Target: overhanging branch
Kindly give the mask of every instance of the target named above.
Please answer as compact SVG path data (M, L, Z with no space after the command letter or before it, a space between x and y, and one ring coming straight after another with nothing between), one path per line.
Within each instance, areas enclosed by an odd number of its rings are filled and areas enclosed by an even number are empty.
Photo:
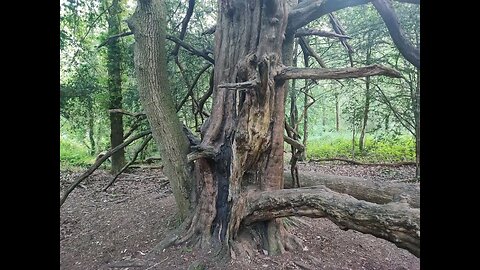
M195 48L189 44L178 38L170 35L166 35L166 39L174 42L188 51L192 54L203 58L213 64L214 63L214 59L209 56L209 52L205 50L201 51L201 50ZM121 37L129 36L135 34L131 31L130 31L128 32L127 32L115 35L108 38L97 47L98 48L99 48Z
M408 38L402 28L390 0L373 0L372 3L382 18L386 25L392 39L398 49L408 62L420 69L420 50L413 45Z
M209 52L205 50L201 51L195 48L189 44L181 40L176 37L170 35L166 35L166 39L167 39L174 42L178 44L191 53L191 54L202 57L203 58L213 64L215 60L208 55Z
M351 39L351 37L349 36L336 33L332 32L324 31L316 29L309 29L303 28L298 30L297 30L295 34L295 37L299 37L313 35L322 37L337 38L342 38Z
M286 67L275 76L275 80L302 79L336 79L355 78L381 75L398 78L402 77L401 73L394 69L379 65L376 64L368 66L356 68L332 68L326 69L306 68Z
M311 0L309 1L305 1L299 4L293 9L289 12L288 19L287 32L291 33L313 21L329 13L348 7L350 7L368 3L371 0L346 0L342 1L338 0Z

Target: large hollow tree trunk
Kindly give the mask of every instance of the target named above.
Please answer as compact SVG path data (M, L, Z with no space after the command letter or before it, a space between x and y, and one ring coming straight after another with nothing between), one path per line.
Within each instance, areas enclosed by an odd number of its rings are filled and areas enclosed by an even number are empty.
M192 223L192 230L200 233L196 240L201 247L211 242L226 244L237 237L244 207L243 193L247 190L276 190L283 187L283 141L284 119L284 82L278 83L273 79L282 67L281 51L287 19L285 0L255 1L232 0L218 2L218 16L215 34L215 68L212 117L207 120L206 128L202 131L202 140L198 150L200 158L195 161L196 180L199 188L199 199ZM271 255L284 250L278 232L284 230L280 221L274 220L262 221L257 230L266 240L266 248Z
M328 217L344 227L370 233L415 249L419 247L418 222L419 210L412 210L404 205L380 205L352 200L351 196L335 194L325 188L288 190L283 193L283 162L285 109L285 79L323 79L354 78L377 75L399 77L399 73L377 65L361 68L309 70L294 68L285 68L282 63L282 49L287 23L287 0L246 1L242 0L219 0L217 21L215 33L215 49L212 112L201 129L201 141L188 148L188 138L182 134L180 122L176 116L171 95L166 87L164 41L164 11L161 0L139 0L136 11L129 23L135 37L135 63L141 100L152 129L152 133L164 158L166 173L171 182L177 204L185 219L177 231L167 237L156 247L161 249L169 245L187 242L190 246L226 251L232 256L242 256L245 245L245 238L250 242L255 234L262 240L260 244L271 254L277 254L294 247L295 240L286 231L280 218L293 215ZM350 207L359 211L360 215L351 215ZM193 175L188 167L193 162ZM397 213L402 213L401 217L391 218Z
M107 48L108 50L108 76L109 102L110 100L109 108L110 110L115 109L122 109L121 68L121 50L118 39L110 43ZM111 133L110 133L111 149L123 143L123 115L119 113L110 113L110 121ZM120 32L120 18L121 6L119 0L113 0L111 7L109 10L108 27L109 36ZM112 156L112 163L111 170L113 174L118 173L125 164L125 152L123 148Z
M164 163L164 171L170 182L179 212L180 221L185 219L190 212L190 193L193 189L191 171L186 157L190 150L188 140L182 131L182 125L176 113L172 95L169 88L168 79L166 75L165 42L165 18L163 2L159 0L146 1L138 1L136 10L128 22L129 26L133 32L135 37L134 60L140 99L152 131L152 135L156 142Z

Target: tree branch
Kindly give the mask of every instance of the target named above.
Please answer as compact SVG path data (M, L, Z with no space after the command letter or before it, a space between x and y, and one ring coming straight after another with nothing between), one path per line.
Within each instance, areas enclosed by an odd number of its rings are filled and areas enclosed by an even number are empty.
M299 43L302 49L303 53L313 57L322 68L327 68L327 67L323 61L317 53L311 47L305 39L304 37L300 37L299 39Z
M166 39L167 39L174 42L188 51L192 54L203 58L213 64L215 60L208 55L209 52L205 50L201 51L200 50L195 48L189 44L181 40L176 37L170 35L166 35ZM98 48L99 48L116 39L126 36L133 35L133 31L128 31L130 32L127 32L112 36L108 38L97 47Z
M121 37L123 37L133 35L133 33L134 32L130 31L128 32L127 32L115 35L109 37L103 42L101 44L97 46L97 50L98 49L108 44Z
M191 54L202 57L203 58L213 64L214 64L214 59L209 56L207 51L205 50L201 51L188 44L181 40L175 37L170 35L166 35L166 39L167 39L174 42L178 44L191 53Z
M304 36L313 35L322 37L337 38L342 38L351 39L351 37L349 36L336 33L332 32L324 31L316 29L309 29L304 28L297 30L295 34L295 37L300 37Z
M214 70L212 70L210 75L209 82L209 88L207 92L199 99L198 104L198 108L199 112L209 117L209 115L203 112L203 108L206 102L213 92L214 80Z
M247 196L247 204L245 208L244 218L242 222L246 225L256 222L282 217L293 216L326 217L343 229L351 229L385 239L402 248L406 249L416 256L420 257L420 210L411 208L405 203L391 203L380 205L356 199L346 194L338 193L322 186L311 188L286 189L251 193Z
M103 156L99 159L85 172L80 176L77 179L65 192L61 198L60 202L60 206L62 206L65 201L70 193L72 192L74 188L78 185L86 178L91 174L106 160L112 155L121 149L122 149L130 144L134 141L139 139L152 133L151 132L150 129L146 131L140 132L140 133L123 142L123 143L110 150Z
M299 142L288 136L284 135L284 142L285 142L289 144L296 149L298 149L300 151L304 151L305 149L304 145L303 145Z
M333 13L329 13L329 16L330 22L336 33L339 34L345 35L346 33L344 29L341 25L339 21ZM353 62L353 58L352 56L353 50L352 48L345 38L339 38L339 39L341 43L347 50L348 55L351 66L352 67L354 66Z
M203 35L212 34L216 31L216 24L212 26L200 34L203 36Z
M308 0L310 1L305 1L299 4L293 9L289 12L288 19L287 32L291 33L313 21L327 14L344 8L349 7L365 4L371 1L369 0Z
M185 96L177 107L176 110L178 112L180 110L187 100L189 96L192 96L193 99L193 90L195 87L202 74L211 66L210 62L209 64L206 64L199 73L198 73L193 82L192 85L190 85L186 95ZM197 105L198 107L198 104Z
M186 33L187 27L193 13L193 11L195 4L195 0L189 0L188 7L186 14L183 20L182 21L182 26L181 31L179 36L179 40L184 40ZM172 52L172 55L177 56L180 46L181 45L177 43L174 48Z
M235 83L227 83L218 85L218 88L222 88L233 89L233 90L237 89L248 89L252 88L258 84L257 80L252 80L243 82Z
M390 68L375 64L376 65L372 65L358 68L340 68L336 69L334 68L324 69L304 68L286 67L275 76L275 80L302 79L334 79L357 78L361 77L381 75L398 78L402 77L401 73L391 68Z
M152 138L152 136L153 135L149 134L144 141L136 150L133 157L130 162L127 163L114 177L102 190L102 191L106 191L118 178L127 168L135 162L137 158L139 153L145 148L148 143Z
M144 116L146 116L144 112L134 113L126 111L122 109L109 109L108 112L111 113L118 113L131 116L137 118Z
M420 69L420 50L413 45L406 35L401 26L398 18L395 12L390 0L373 0L372 3L382 18L386 25L392 39L398 49L408 62Z

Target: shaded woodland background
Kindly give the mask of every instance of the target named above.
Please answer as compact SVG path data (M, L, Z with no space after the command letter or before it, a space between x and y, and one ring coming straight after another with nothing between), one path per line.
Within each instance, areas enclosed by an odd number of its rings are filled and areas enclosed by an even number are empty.
M372 5L362 5L339 10L332 16L324 16L308 25L308 29L317 29L333 35L323 33L296 38L293 64L299 67L334 67L360 66L375 63L395 68L403 74L402 80L380 76L361 79L325 80L290 80L286 107L287 122L297 132L296 139L306 145L306 152L301 159L342 158L367 163L416 162L416 139L419 132L419 70L404 59L394 44L382 19ZM60 116L61 168L92 165L99 153L122 141L119 134L126 138L131 129L146 130L148 125L144 117L133 115L141 112L133 64L133 39L131 35L118 38L116 42L106 42L108 38L129 31L125 21L133 12L135 5L134 1L119 1L117 11L111 11L112 1L63 1L61 5L60 38L61 74ZM209 83L213 68L202 58L189 52L172 41L167 41L168 78L180 119L190 129L198 132L210 111ZM197 1L187 23L189 1L166 1L167 13L167 33L173 39L179 36L189 45L200 53L212 56L213 44L213 35L206 33L215 22L215 1ZM419 5L394 2L395 10L408 37L418 47L420 43L419 26ZM133 158L136 150L145 142L139 139L125 149L125 154L114 155L113 163L118 165L116 171ZM138 161L160 156L151 139L139 154ZM110 113L113 108L132 114ZM286 144L285 151L290 152L290 147Z

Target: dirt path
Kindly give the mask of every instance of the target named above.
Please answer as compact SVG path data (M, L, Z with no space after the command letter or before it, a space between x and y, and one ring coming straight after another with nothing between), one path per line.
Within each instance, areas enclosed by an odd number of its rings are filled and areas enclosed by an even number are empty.
M96 172L85 181L84 188L78 188L72 192L60 211L60 269L145 269L187 269L194 262L201 262L209 269L231 269L235 270L260 269L420 269L420 260L408 252L385 240L353 231L343 231L327 219L293 218L293 222L298 225L290 228L293 233L304 240L304 249L279 256L265 256L261 250L250 258L240 258L227 264L217 263L206 249L202 255L184 246L174 247L151 258L147 254L176 224L174 198L161 170L137 169L121 176L108 193L98 191L113 177L103 171ZM314 170L332 174L373 178L389 181L413 178L415 168L406 166L397 168L366 167L350 165L334 165L300 164L300 170ZM65 189L78 173L62 172L60 182L61 192Z

